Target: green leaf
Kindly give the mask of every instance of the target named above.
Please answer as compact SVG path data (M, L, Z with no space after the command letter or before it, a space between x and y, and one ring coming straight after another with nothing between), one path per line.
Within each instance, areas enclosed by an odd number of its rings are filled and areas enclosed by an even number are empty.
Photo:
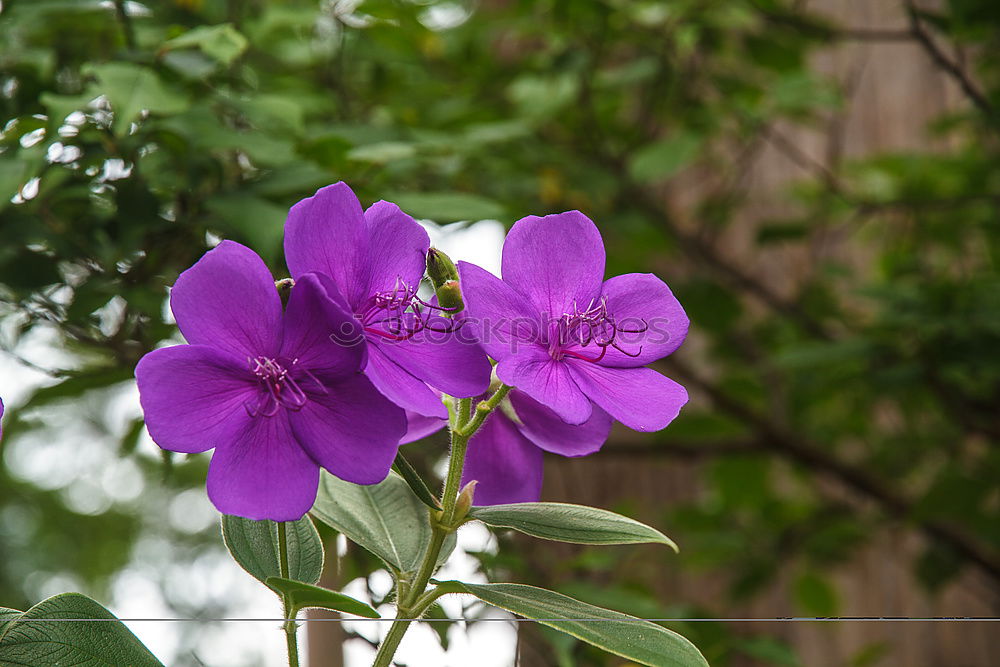
M229 101L237 108L241 110L256 130L280 135L287 134L298 137L305 129L304 121L305 108L295 100L279 95L260 94L250 98L239 98Z
M248 42L244 36L230 24L207 26L199 26L179 36L164 43L163 49L167 50L187 48L198 48L205 54L213 58L222 64L228 66L246 50Z
M658 530L632 519L610 511L586 506L560 503L534 502L492 506L474 507L468 515L495 528L508 528L544 539L581 544L609 545L615 544L658 543L665 544L677 551L677 545Z
M47 109L50 124L57 127L62 124L69 115L76 111L82 111L88 108L93 100L98 97L101 93L88 91L77 95L69 96L47 92L40 94L40 100Z
M78 593L65 593L44 600L14 620L6 618L5 630L0 639L0 664L13 666L62 665L85 665L92 667L128 665L132 667L163 666L125 625L100 604ZM75 623L64 619L84 619ZM85 619L102 619L98 621Z
M283 225L288 211L267 200L244 193L240 195L218 195L207 199L206 206L218 219L223 232L245 238L266 260L274 260L280 251L283 234Z
M572 71L545 76L533 74L524 74L515 79L507 88L507 97L517 106L520 113L527 118L538 119L554 115L573 103L579 94L580 86L580 75Z
M347 154L348 159L364 162L368 162L380 165L399 160L403 160L415 156L416 150L412 144L402 142L386 141L360 146L351 150Z
M285 167L271 171L257 182L252 185L252 191L264 197L282 197L301 196L313 192L331 181L330 173L307 162L297 162Z
M5 154L0 156L0 211L11 203L10 201L20 190L28 179L29 164L19 159Z
M277 593L287 595L291 605L289 612L293 616L303 609L313 607L322 608L356 615L368 618L381 618L380 614L370 606L360 601L345 595L320 587L281 577L269 577L264 583Z
M424 552L432 537L427 507L416 497L402 477L392 472L382 483L374 485L355 485L322 471L317 499L312 511L313 516L380 558L387 564L399 572L417 572ZM454 548L455 536L450 534L441 553L440 564Z
M628 167L630 175L636 180L643 183L655 182L670 177L691 162L697 155L702 145L702 140L699 136L686 132L682 132L672 137L658 141L638 151L629 161Z
M229 515L222 515L222 531L225 544L239 565L258 580L266 584L269 578L281 576L279 556L278 523L268 520L257 521ZM321 538L307 515L295 522L286 522L286 534L288 549L289 579L310 584L318 583L323 567L324 553Z
M449 636L450 623L439 621L446 621L451 619L439 604L435 603L430 606L424 613L424 617L440 622L433 622L427 624L435 633L442 649L447 651L450 643Z
M872 667L881 662L892 649L888 643L884 642L874 642L869 644L853 655L849 663L849 667Z
M481 145L505 142L531 135L531 128L528 124L518 120L495 122L470 125L465 129L464 138L469 143Z
M441 507L437 499L428 488L419 474L403 456L399 451L391 469L396 472L403 478L414 493L425 505L432 509L440 509Z
M450 581L439 583L440 587L449 592L471 594L485 602L559 630L611 653L650 667L708 667L708 663L697 648L681 635L648 621L591 605L555 592L522 584L503 583L489 584L473 584Z
M407 213L419 219L429 219L441 223L460 221L475 221L487 219L497 219L505 216L505 209L497 202L476 194L456 192L442 192L438 193L396 193L386 198L396 203Z
M190 80L205 79L217 71L220 63L197 50L187 49L165 52L162 60L163 64L183 77Z
M188 108L188 100L179 92L168 88L153 70L130 63L119 62L88 65L86 72L98 78L97 94L105 94L110 102L115 115L113 127L115 134L122 135L128 133L129 125L143 110L153 113L169 115L182 112Z
M801 663L790 646L781 640L769 637L752 637L737 643L736 648L747 655L766 664L776 667L800 667Z
M0 607L0 636L1 638L11 620L21 616L23 612L13 609L4 607Z
M836 615L838 605L836 593L828 581L822 577L812 572L807 572L800 575L795 581L794 590L795 597L798 603L807 614L824 617Z

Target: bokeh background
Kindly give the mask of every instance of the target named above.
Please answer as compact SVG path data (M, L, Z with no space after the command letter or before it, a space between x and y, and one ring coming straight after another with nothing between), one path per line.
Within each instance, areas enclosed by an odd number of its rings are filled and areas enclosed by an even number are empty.
M82 590L130 617L266 616L269 596L226 558L203 486L207 456L166 456L144 435L132 372L142 353L178 338L165 304L168 285L221 237L255 247L280 277L282 225L288 206L323 185L345 179L366 203L389 198L431 226L448 249L485 262L495 258L502 229L524 215L581 209L597 222L608 246L608 273L655 272L670 284L693 320L686 345L657 367L687 386L693 399L673 426L652 436L617 429L601 453L583 460L549 459L544 497L620 510L662 528L683 546L679 557L652 547L583 548L470 532L462 567L500 579L536 583L644 617L761 618L792 616L997 616L1000 602L1000 8L995 0L172 0L3 0L0 5L0 392L8 406L0 469L0 605L22 609L57 591ZM998 664L996 629L987 622L671 623L698 644L713 665L920 666ZM426 628L404 656L407 665L510 664L516 651L523 667L621 664L570 639L525 623ZM179 623L136 629L168 665L280 665L280 634L271 624ZM378 631L370 626L315 623L308 630L311 664L362 664ZM342 544L325 580L379 601L386 588L370 557ZM407 447L408 456L432 477L445 447L434 439Z

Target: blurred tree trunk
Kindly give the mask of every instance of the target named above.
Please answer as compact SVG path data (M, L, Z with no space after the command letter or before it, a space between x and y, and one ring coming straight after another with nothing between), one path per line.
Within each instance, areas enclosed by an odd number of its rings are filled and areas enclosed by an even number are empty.
M304 664L308 667L344 667L343 646L346 636L340 621L327 619L340 619L341 615L330 611L318 609L309 609L306 614L306 619L322 619L306 621L306 629L306 659ZM324 570L319 585L334 590L339 590L344 583L340 581L336 543L333 539L326 547L326 560Z

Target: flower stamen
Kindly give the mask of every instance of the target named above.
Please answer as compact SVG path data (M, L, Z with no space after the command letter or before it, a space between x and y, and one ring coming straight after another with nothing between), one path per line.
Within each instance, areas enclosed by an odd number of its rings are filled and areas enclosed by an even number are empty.
M596 364L605 357L608 348L612 348L629 357L638 357L642 350L641 344L635 352L624 349L620 343L619 334L641 334L649 329L646 320L640 320L641 326L634 328L629 328L620 324L609 310L607 304L607 298L602 296L598 299L593 299L582 311L574 301L572 312L565 313L554 320L549 343L549 353L555 360L567 356ZM570 347L586 348L592 344L601 349L596 356L590 356Z
M444 333L448 333L455 330L455 324L449 321L444 324L431 325L434 311L450 312L455 310L430 303L419 297L416 287L412 286L398 276L392 289L377 292L371 296L357 314L362 324L364 331L375 336L395 341L408 340L424 329Z
M323 394L328 391L311 372L301 368L295 369L299 359L286 360L259 356L248 359L248 365L262 390L256 403L248 402L243 405L250 417L260 416L271 417L277 414L282 407L295 411L299 410L308 402L308 397L292 374L293 368L301 376L312 381Z

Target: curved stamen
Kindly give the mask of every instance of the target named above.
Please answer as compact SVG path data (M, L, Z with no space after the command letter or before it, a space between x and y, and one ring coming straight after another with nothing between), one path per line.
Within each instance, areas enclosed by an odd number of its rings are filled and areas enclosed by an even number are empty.
M639 349L635 353L631 353L622 348L616 344L612 344L612 347L628 357L635 358L641 356L642 350L642 346L639 346Z
M451 313L456 311L459 309L456 307L446 307L424 301L423 299L416 295L414 295L414 301L419 304L427 308L438 311Z
M601 360L605 355L607 350L607 346L601 346L599 355L596 357L589 357L573 350L562 350L562 355L569 356L588 362L595 363Z
M365 327L363 331L393 341L404 341L413 337L419 330L413 330L404 335L402 335L391 333L374 328L369 327Z
M362 323L365 332L388 340L399 341L408 340L424 329L442 333L449 333L457 328L457 324L451 321L432 326L432 317L435 311L442 312L453 312L456 308L448 308L427 302L418 295L416 289L398 276L394 285L391 289L372 294L357 314Z
M649 330L649 325L644 321L646 320L641 320L643 324L642 329L627 329L623 327L619 326L617 330L622 333L636 333L634 334L643 333Z
M262 416L269 417L276 415L282 407L292 410L299 410L307 403L308 397L290 371L298 364L298 359L286 360L260 356L247 359L250 370L257 379L262 390L256 403L248 402L243 405L250 417ZM311 373L304 369L297 369L302 375L316 384L323 394L327 391L320 381Z
M640 319L641 325L634 328L622 326L608 309L606 296L599 299L593 300L582 311L574 302L573 311L565 313L554 320L553 338L550 342L550 353L555 359L566 355L586 361L595 363L604 358L609 347L614 349L629 357L635 358L641 355L642 346L635 352L626 351L620 343L619 334L642 334L650 328L645 320ZM571 346L585 348L593 344L600 348L599 354L592 357L566 347Z

